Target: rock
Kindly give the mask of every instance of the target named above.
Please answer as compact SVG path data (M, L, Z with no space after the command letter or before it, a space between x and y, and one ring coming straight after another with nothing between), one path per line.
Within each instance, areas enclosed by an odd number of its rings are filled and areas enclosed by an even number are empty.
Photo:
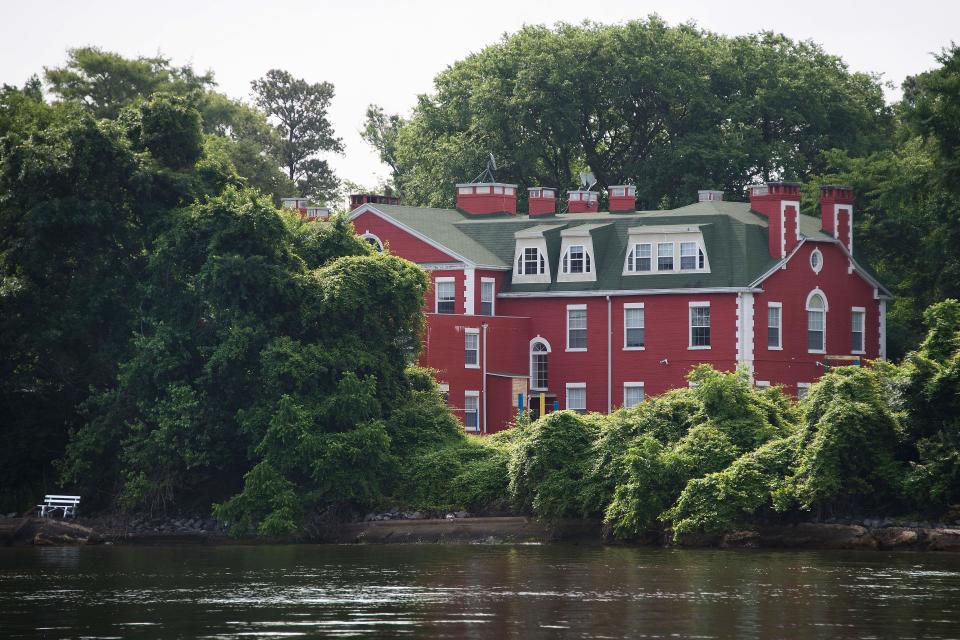
M927 532L928 546L928 550L941 551L960 551L960 528L954 528L950 529L932 529Z
M415 520L424 519L424 515L421 512L418 511L411 513L410 518L411 519Z
M464 518L468 517L468 513L465 511L455 511L454 514L455 518Z
M760 539L760 534L756 531L743 530L745 531L736 531L726 534L720 544L721 547L730 548L755 548L759 547Z
M864 526L817 523L802 523L794 526L766 527L760 530L760 539L762 546L767 547L841 549L877 549L878 543Z
M873 532L872 535L878 544L880 549L894 549L908 547L915 545L919 540L919 535L916 529L900 527L884 527Z
M451 520L455 519L455 515L452 513L448 513L447 515L446 513L445 519L450 520Z

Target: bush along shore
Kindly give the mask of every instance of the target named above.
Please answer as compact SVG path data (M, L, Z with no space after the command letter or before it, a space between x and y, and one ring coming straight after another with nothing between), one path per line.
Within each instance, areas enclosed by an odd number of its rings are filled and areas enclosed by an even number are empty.
M365 443L367 455L340 466L330 480L291 475L258 480L250 492L252 470L244 492L212 506L212 516L168 520L134 517L127 529L158 534L208 531L242 537L255 535L280 539L363 539L370 527L393 527L397 539L444 540L449 528L485 515L516 529L516 518L540 523L545 529L528 528L527 536L555 539L543 531L564 529L570 522L595 523L595 538L606 542L738 546L803 546L847 548L960 548L960 302L950 300L930 307L926 315L929 330L925 341L900 364L885 362L830 369L798 404L775 388L754 388L746 371L721 372L703 364L690 372L691 387L674 390L609 415L558 411L533 422L521 414L512 428L488 437L467 436L447 409L428 372L411 368L405 375L409 401L397 406L382 423L379 444ZM364 493L345 493L341 482L363 483ZM423 522L419 526L417 537L402 533Z

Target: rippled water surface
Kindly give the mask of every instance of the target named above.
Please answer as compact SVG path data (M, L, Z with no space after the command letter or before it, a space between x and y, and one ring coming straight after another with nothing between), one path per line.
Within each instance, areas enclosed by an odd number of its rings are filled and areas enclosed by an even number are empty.
M960 555L863 552L769 552L561 546L459 545L301 546L229 547L113 547L0 549L0 638L294 638L299 637L428 638L960 638Z

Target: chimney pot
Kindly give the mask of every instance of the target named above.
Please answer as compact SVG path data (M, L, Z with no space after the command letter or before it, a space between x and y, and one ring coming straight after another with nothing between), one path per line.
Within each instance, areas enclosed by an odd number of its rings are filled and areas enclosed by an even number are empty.
M636 209L636 187L633 185L616 185L608 187L609 211L614 212L634 212Z
M556 213L557 190L550 187L532 187L528 189L528 212L530 216L551 215Z
M597 192L582 190L572 190L568 192L568 213L598 212L598 196Z
M465 183L457 184L457 208L463 212L472 215L482 215L502 213L516 215L516 193L517 185L513 184L497 183Z

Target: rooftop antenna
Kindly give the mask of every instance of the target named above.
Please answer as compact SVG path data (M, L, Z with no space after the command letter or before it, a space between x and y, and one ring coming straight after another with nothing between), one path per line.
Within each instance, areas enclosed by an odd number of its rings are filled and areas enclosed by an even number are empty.
M590 191L595 184L596 186L597 180L592 171L588 171L587 173L580 172L579 175L582 187L581 190Z
M472 182L474 183L487 182L496 182L495 174L493 173L497 170L497 166L495 158L492 152L490 151L485 170L478 175Z

